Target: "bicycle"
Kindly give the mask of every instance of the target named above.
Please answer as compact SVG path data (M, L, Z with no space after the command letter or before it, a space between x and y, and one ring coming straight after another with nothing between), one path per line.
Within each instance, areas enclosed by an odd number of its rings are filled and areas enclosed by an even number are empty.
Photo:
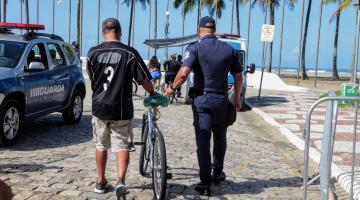
M141 143L134 143L141 146L140 150L139 167L139 172L142 176L146 176L147 170L150 162L152 176L153 190L155 199L160 200L166 199L165 198L167 183L167 179L171 178L171 174L168 174L167 171L166 150L164 138L156 122L160 117L159 106L164 107L168 106L168 101L167 97L158 95L160 96L149 96L144 99L144 106L148 107L147 111L143 116L141 138Z

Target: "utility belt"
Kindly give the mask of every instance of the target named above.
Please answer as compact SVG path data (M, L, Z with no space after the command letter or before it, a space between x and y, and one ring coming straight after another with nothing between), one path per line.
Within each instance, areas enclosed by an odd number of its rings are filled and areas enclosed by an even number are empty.
M227 96L227 93L217 92L212 92L202 91L197 89L193 87L189 89L189 97L193 99L194 99L199 96L210 94L214 94L218 95Z

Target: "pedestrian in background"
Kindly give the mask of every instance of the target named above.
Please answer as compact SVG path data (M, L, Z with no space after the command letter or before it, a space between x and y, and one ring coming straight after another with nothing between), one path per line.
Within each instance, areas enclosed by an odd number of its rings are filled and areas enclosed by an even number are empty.
M105 177L105 171L107 159L107 150L110 148L116 154L117 164L117 177L118 181L114 191L119 196L126 194L125 177L129 162L129 153L128 151L131 146L128 141L132 132L131 121L134 115L134 111L132 99L132 78L139 84L143 86L146 91L153 95L154 91L151 81L151 76L145 64L139 54L136 50L120 42L121 34L121 27L119 21L113 18L108 18L102 22L102 31L105 42L90 49L88 55L89 63L87 69L91 83L91 87L93 92L92 101L92 111L93 117L92 121L93 129L93 137L96 147L96 164L98 172L98 177L94 191L97 193L104 193L107 186L107 181Z
M166 95L170 95L181 85L185 82L191 71L194 71L194 86L193 90L194 102L192 106L197 149L197 154L200 171L200 183L196 185L195 190L201 194L211 195L210 187L212 182L215 184L220 184L220 182L225 180L225 174L223 171L224 159L227 145L226 138L227 126L223 126L226 121L226 111L229 101L227 95L228 86L227 83L227 78L229 71L233 74L235 81L235 104L237 110L240 110L240 95L242 84L242 67L239 61L237 53L232 47L216 38L215 33L216 27L215 20L210 17L203 17L199 23L198 32L200 41L187 47L184 56L184 63L173 84L168 87L166 91ZM210 143L212 132L214 141L213 150L213 171L212 169L210 147Z

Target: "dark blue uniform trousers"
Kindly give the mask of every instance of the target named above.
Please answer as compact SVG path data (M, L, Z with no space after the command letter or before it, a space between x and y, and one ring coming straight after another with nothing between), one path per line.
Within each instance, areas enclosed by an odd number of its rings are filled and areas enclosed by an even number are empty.
M210 147L211 135L213 132L213 155L214 169L213 173L219 174L222 172L227 143L226 142L226 128L220 128L215 126L224 123L225 119L227 104L228 100L226 96L222 95L214 94L207 94L196 97L192 106L194 119L194 125L196 137L197 151L198 160L200 171L200 179L202 183L207 184L211 184L211 158Z

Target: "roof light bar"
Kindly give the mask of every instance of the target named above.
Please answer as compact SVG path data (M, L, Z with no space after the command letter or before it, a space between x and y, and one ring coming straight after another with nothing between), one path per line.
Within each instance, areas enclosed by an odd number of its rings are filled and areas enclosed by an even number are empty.
M0 29L18 29L35 30L45 30L45 26L40 24L30 24L14 23L0 23Z

